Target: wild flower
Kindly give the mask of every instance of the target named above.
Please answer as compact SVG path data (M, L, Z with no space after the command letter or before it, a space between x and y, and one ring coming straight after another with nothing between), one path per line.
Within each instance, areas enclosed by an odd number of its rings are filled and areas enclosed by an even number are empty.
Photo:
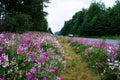
M31 71L33 74L37 74L37 69L34 67L32 67Z
M25 64L29 63L28 59L25 59L24 62Z
M61 47L62 48L56 39L55 36L43 33L43 34L41 34L37 32L29 32L21 34L8 33L0 34L0 54L1 52L0 59L0 67L1 65L0 73L1 71L0 77L6 80L9 79L13 80L13 79L17 78L18 79L38 80L45 79L43 80L48 80L47 76L51 78L49 80L55 79L57 75L55 74L57 73L53 73L54 71L59 73L60 71L64 69L63 64L65 67L65 63L62 63L66 60L64 58L63 60L63 55L61 51ZM50 49L54 51L52 52L50 52ZM56 64L50 64L54 62ZM59 66L59 64L62 64L62 66ZM50 71L52 73L49 73L49 69ZM5 76L7 75L12 75L10 76ZM43 45L46 45L44 48ZM45 36L43 36L44 34L45 34ZM58 56L60 57L56 57L57 56ZM39 73L40 75L37 74ZM60 48L57 48L58 47ZM60 58L60 61L59 59Z
M66 38L72 44L75 42L78 44L76 45L72 46L76 49L78 46L79 43L80 44L79 47L82 44L86 46L88 46L81 52L79 52L79 53L88 64L88 66L94 70L96 70L100 73L101 79L102 80L107 80L111 78L109 78L110 76L115 80L119 80L118 78L120 71L120 55L119 57L120 50L119 45L115 45L106 43L99 41L101 42L98 42L87 40L83 38Z
M0 52L2 52L3 48L4 47L0 46Z
M31 72L28 72L27 75L27 79L30 80L31 80L32 76Z
M50 73L52 74L55 73L56 70L54 69L50 69L49 72Z
M102 62L98 62L98 66L99 68L103 68L104 66Z
M50 80L48 78L44 77L43 80Z
M4 78L0 78L0 80L4 80Z
M42 71L41 74L43 77L46 73L46 71Z
M34 80L38 80L35 76L33 79Z
M57 77L56 80L63 80L59 77Z

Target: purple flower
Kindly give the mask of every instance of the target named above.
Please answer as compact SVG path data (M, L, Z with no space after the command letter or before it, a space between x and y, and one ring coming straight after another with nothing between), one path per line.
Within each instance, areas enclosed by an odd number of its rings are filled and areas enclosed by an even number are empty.
M37 74L37 69L34 67L33 66L31 71L35 74Z
M12 34L11 38L15 39L16 37L16 35L14 34Z
M50 69L49 72L51 73L55 73L56 70L54 69Z
M25 65L26 64L29 62L26 58L24 61Z
M48 80L48 78L44 77L43 80Z
M0 80L4 80L4 78L0 78Z
M43 71L41 72L42 76L46 74L45 73L47 72Z
M0 38L4 38L4 34L0 34Z
M28 55L33 57L34 56L34 52L28 52Z
M31 59L35 62L33 63L39 63L40 61L40 60L34 57Z
M12 61L13 62L16 60L13 56Z
M0 46L0 52L4 49L2 48L4 47Z
M32 80L38 80L35 76Z
M55 71L58 70L58 67L54 67Z
M57 77L56 80L63 80L59 77Z
M101 68L103 67L103 63L102 62L98 62L98 67Z
M7 58L5 54L2 54L0 58L1 61L7 60L5 59Z
M47 57L43 54L41 54L42 62L45 63L43 62L47 61Z
M20 45L17 50L17 54L21 54L23 50L23 49Z
M0 40L0 43L4 43L4 40Z
M46 64L46 68L50 67L48 66L50 65Z
M29 71L27 74L27 79L30 80L32 77L32 75Z

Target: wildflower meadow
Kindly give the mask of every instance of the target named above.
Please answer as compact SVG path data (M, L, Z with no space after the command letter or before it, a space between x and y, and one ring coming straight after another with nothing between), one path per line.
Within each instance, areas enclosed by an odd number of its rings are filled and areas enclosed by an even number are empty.
M104 40L100 42L96 42L88 40L81 38L66 38L68 41L69 43L70 41L71 45L78 55L80 55L80 58L81 56L83 60L87 63L89 68L91 68L92 72L93 70L94 72L99 74L101 78L101 80L120 80L120 51L119 44L116 45L105 43L105 40Z
M53 35L48 33L29 32L28 32L22 34L8 33L1 33L0 36L0 80L60 80L62 79L58 76L60 72L64 70L65 68L65 64L66 62L64 56L64 51L61 46Z

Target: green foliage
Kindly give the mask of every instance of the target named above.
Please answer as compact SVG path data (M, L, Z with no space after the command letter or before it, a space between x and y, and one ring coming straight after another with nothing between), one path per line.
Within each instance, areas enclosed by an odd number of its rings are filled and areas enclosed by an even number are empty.
M53 33L51 29L52 28L48 28L48 32L52 34L53 34Z
M48 25L47 21L45 17L47 14L47 13L43 11L43 8L47 7L46 3L49 3L49 0L3 0L1 1L0 2L1 3L0 6L1 6L0 11L0 16L3 15L4 15L4 18L0 19L1 27L5 27L2 29L4 29L3 31L12 31L14 27L15 28L14 31L12 32L19 32L29 30L30 31L42 31L47 32L47 29ZM21 28L19 27L22 26L23 29L19 29ZM4 26L1 25L5 24L4 25ZM20 14L17 13L22 13ZM12 30L10 29L12 28L12 29ZM18 19L19 18L21 19ZM2 23L3 22L5 23ZM25 28L25 30L24 29Z
M85 9L82 9L82 11L76 13L71 20L65 22L64 27L61 29L60 34L62 35L66 35L71 34L78 35L80 31L80 26L82 23L84 19L84 15L86 11ZM68 29L69 29L69 30L68 31Z
M83 52L83 51L87 46L83 44L79 44L76 42L74 42L70 44L73 48L76 53L79 54Z
M87 35L91 36L97 34L95 35L99 35L95 32L94 31L98 30L94 28L97 28L96 27L96 25L90 25L92 24L94 20L97 21L95 20L97 16L97 15L102 13L104 10L101 10L104 8L101 8L101 4L97 3L91 3L91 4L85 15L84 20L80 29L80 35L82 35L89 36ZM98 23L94 23L96 24ZM95 26L95 27L94 27L94 26Z
M83 9L83 10L78 12L74 15L73 15L72 19L69 20L65 22L64 26L63 27L60 32L63 35L73 34L79 36L88 36L86 37L95 36L113 36L120 35L120 21L119 23L120 19L120 4L119 0L117 0L116 4L113 7L105 8L105 4L100 2L101 3L95 2L91 3L91 4L88 9Z
M19 13L11 17L10 16L6 17L4 24L6 27L6 31L15 32L22 32L29 31L32 26L32 22L30 21L31 17L29 15L25 14L24 14Z

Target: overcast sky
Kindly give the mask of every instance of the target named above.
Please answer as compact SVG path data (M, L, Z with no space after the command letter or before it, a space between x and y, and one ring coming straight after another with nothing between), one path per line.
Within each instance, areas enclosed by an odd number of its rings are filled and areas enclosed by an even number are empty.
M44 10L48 12L47 21L48 19L48 25L52 30L53 33L57 31L60 31L64 24L64 22L72 18L73 15L77 12L81 10L83 9L81 8L85 8L85 9L89 7L91 2L94 0L50 0L51 4L50 2L49 7L48 7ZM102 0L101 1L105 3L106 7L110 6L114 6L113 5L115 2L115 0ZM96 1L100 1L100 0L96 0Z

